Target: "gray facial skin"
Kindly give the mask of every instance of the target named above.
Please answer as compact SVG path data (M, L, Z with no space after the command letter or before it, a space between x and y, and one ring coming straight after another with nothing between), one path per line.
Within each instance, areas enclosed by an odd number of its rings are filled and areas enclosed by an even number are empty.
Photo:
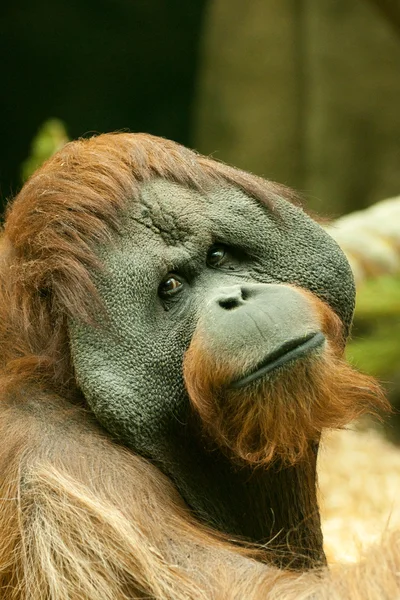
M226 532L257 541L269 540L272 533L294 527L305 521L300 537L321 556L323 551L317 522L304 518L309 508L303 497L297 468L250 472L245 468L238 470L217 450L209 451L192 416L182 377L182 360L199 320L204 319L216 294L234 294L245 286L270 291L281 283L291 283L311 291L331 305L349 331L354 305L354 283L347 261L334 241L298 208L281 199L277 201L274 213L237 189L225 187L203 195L163 180L155 180L142 188L141 203L132 203L126 216L124 229L113 245L98 250L105 269L93 275L110 320L96 328L70 322L70 337L73 361L78 382L88 403L103 426L126 445L153 461L174 481L185 500L200 518ZM263 310L252 312L252 318L236 321L229 336L229 320L215 318L216 337L226 338L224 352L254 352L255 366L272 349L263 347L265 318ZM276 349L287 340L317 331L318 326L299 301L294 303L273 325L278 331ZM159 285L170 274L176 274L182 284L179 292L165 299L159 297ZM207 266L207 254L213 244L223 244L230 255L221 266Z

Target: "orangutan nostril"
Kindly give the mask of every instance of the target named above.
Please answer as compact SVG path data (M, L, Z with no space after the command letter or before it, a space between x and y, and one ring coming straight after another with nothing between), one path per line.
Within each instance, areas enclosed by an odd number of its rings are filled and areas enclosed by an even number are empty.
M240 303L240 301L236 298L228 298L224 299L220 299L218 302L219 306L224 309L229 311L239 307Z

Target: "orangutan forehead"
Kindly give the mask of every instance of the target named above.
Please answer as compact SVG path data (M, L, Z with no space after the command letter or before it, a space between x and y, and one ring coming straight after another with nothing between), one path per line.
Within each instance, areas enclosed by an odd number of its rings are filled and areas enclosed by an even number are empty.
M194 241L196 238L207 239L220 221L226 221L230 209L238 210L238 194L248 210L255 202L237 189L227 187L202 193L168 181L156 179L142 187L140 200L129 207L126 231L128 235L144 233L148 235L150 231L165 242L169 246L184 245L190 240Z

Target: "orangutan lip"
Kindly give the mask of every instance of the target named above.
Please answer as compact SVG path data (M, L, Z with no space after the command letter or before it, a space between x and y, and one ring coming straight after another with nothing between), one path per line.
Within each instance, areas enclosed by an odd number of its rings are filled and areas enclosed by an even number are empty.
M230 387L235 388L241 388L262 377L266 374L290 361L297 359L305 355L312 350L323 344L325 340L325 336L321 332L317 332L286 342L279 348L267 356L255 370L241 379L232 383Z

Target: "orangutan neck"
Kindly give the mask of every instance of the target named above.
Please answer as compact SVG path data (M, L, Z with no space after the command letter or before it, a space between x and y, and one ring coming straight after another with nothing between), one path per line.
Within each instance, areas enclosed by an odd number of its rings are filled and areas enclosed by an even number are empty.
M293 467L282 468L276 467L254 469L249 467L234 468L229 460L219 451L207 452L201 444L195 445L193 438L182 440L175 460L163 468L174 481L182 497L201 520L222 532L249 542L268 545L269 560L282 567L303 570L325 564L322 535L316 493L316 468L317 446L311 449L307 460Z

